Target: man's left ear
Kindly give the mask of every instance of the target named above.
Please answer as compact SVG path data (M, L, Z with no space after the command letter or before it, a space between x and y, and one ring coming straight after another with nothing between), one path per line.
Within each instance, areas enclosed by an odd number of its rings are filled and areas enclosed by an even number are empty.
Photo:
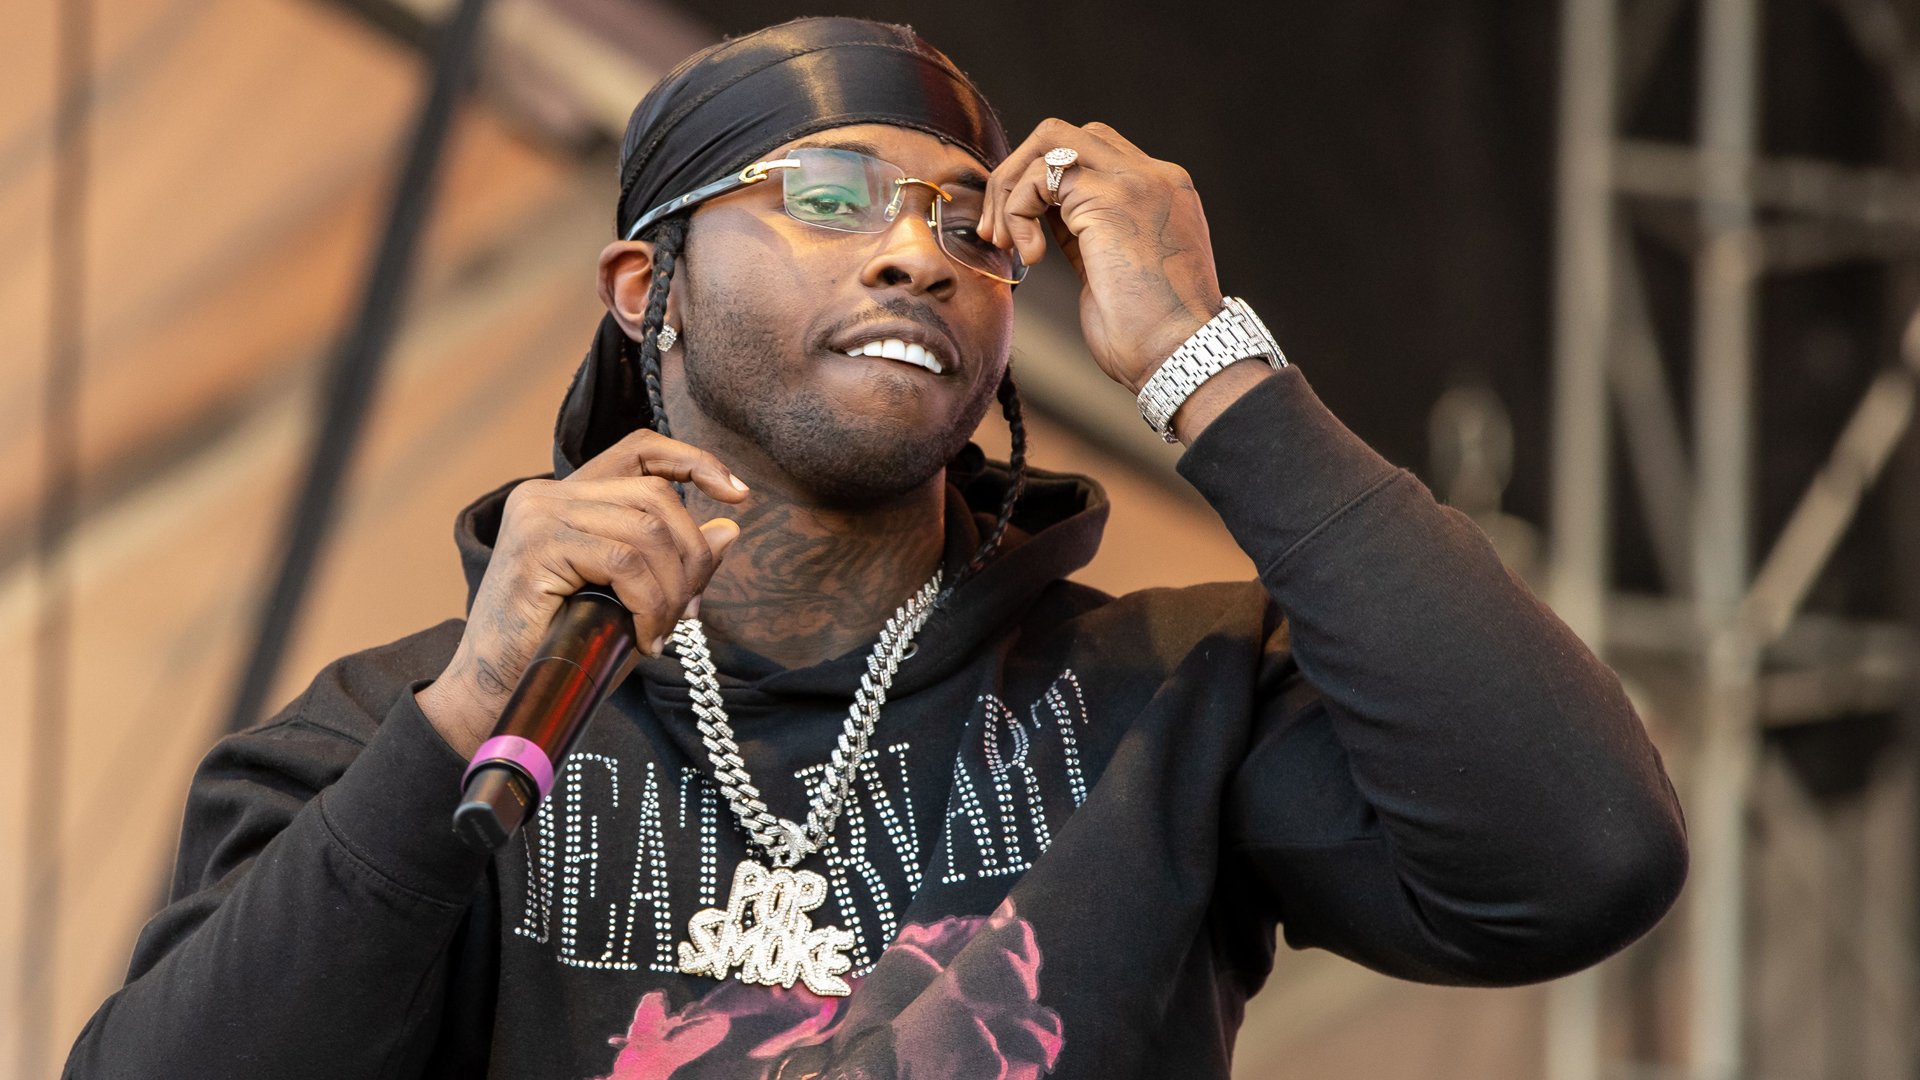
M598 273L599 295L604 305L630 339L639 340L651 290L655 265L653 259L654 246L650 241L621 241L611 242L600 254ZM679 326L676 291L670 284L665 323L669 325Z

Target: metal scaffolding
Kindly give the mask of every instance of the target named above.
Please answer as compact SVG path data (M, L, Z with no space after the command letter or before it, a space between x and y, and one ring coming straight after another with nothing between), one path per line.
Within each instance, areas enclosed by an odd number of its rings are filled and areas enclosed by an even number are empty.
M1812 836L1810 850L1846 846L1835 827L1866 835L1861 821L1836 825L1771 771L1761 747L1766 728L1896 706L1915 669L1912 631L1802 615L1801 605L1910 422L1920 367L1920 311L1893 361L1873 380L1787 524L1754 569L1756 319L1762 278L1847 258L1914 258L1920 219L1920 174L1760 154L1761 0L1564 0L1558 174L1551 599L1565 620L1606 656L1651 649L1675 658L1689 675L1676 707L1687 746L1680 784L1690 823L1694 864L1684 908L1685 1072L1695 1080L1817 1074L1751 1052L1780 1012L1797 1009L1795 992L1758 994L1754 968L1765 965L1747 917L1761 878L1792 864L1753 861L1752 822L1773 821L1775 837ZM1915 1044L1906 1019L1913 1002L1912 775L1889 772L1871 819L1902 821L1909 863L1841 917L1814 917L1815 951L1848 955L1866 989L1866 1023L1886 1013L1888 1031L1871 1031L1872 1052L1850 1051L1848 1077L1909 1076ZM1689 449L1654 332L1630 237L1633 208L1651 201L1692 207L1692 400ZM1650 73L1653 55L1678 19L1699 15L1695 142L1675 145L1625 138L1619 121ZM1604 1061L1602 1019L1611 984L1603 970L1558 984L1549 1011L1549 1076L1556 1080L1664 1073L1655 1062ZM1616 414L1666 596L1625 598L1612 590L1611 416ZM1903 42L1903 13L1888 0L1830 0L1867 58L1880 65L1907 120L1920 123L1920 67ZM1814 896L1833 886L1816 875L1791 886Z

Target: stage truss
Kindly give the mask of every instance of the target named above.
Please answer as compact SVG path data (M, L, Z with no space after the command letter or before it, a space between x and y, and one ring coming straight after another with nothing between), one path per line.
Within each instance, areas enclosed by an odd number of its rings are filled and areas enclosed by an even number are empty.
M1914 308L1898 351L1873 378L1781 532L1758 558L1753 547L1758 288L1766 278L1866 258L1920 266L1920 171L1763 156L1756 139L1761 113L1761 0L1564 0L1557 207L1550 597L1564 619L1624 671L1644 712L1672 720L1671 760L1688 814L1694 865L1676 925L1615 964L1556 985L1550 1006L1548 1075L1555 1080L1664 1076L1733 1080L1779 1077L1911 1078L1915 1055L1915 771L1911 749L1890 737L1852 798L1823 805L1765 744L1769 730L1898 713L1912 689L1917 644L1911 628L1805 615L1803 602L1910 425L1920 367L1920 307ZM1686 208L1692 225L1678 240L1692 267L1691 416L1684 428L1654 330L1632 236L1647 208ZM1644 90L1657 52L1680 19L1700 18L1695 141L1665 144L1625 137L1619 121ZM1920 131L1920 17L1890 0L1826 0L1883 78L1903 122ZM1612 588L1614 417L1665 588L1661 596L1623 596ZM1643 1005L1649 997L1684 1002L1676 1024Z

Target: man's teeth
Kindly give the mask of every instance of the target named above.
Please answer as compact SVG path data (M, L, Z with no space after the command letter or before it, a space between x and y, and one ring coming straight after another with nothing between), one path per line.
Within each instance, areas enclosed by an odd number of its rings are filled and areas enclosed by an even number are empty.
M944 367L935 355L917 343L909 343L902 340L890 338L871 342L847 351L847 355L854 357L863 356L872 356L904 361L924 368L936 374L943 373Z

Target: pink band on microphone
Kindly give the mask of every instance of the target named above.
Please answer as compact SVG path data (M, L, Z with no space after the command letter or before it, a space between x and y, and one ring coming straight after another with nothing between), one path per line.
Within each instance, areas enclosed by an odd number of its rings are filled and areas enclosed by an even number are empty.
M462 787L475 769L493 762L504 762L521 770L534 784L537 790L536 803L544 799L553 786L554 772L552 764L547 755L533 742L518 736L502 735L490 738L477 749L463 775Z

